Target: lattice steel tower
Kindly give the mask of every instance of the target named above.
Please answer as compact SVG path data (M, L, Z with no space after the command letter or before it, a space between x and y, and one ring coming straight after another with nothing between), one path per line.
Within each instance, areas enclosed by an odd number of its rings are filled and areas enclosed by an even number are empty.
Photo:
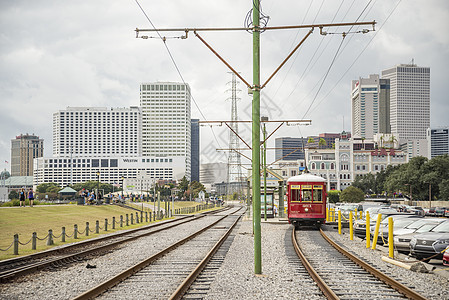
M237 84L236 75L232 72L231 93L231 99L232 103L231 110L231 122L230 126L233 130L230 130L229 141L229 147L230 151L228 157L228 165L226 193L227 195L231 195L237 192L241 196L243 191L242 180L241 158L239 153L232 149L239 149L238 125L237 120L237 101L241 99L237 97L238 88L237 90Z

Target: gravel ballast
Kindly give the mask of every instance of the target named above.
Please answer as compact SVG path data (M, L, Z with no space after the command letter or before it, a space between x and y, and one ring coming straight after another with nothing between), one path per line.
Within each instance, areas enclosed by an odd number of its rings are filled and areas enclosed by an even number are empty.
M382 270L391 274L390 276L405 285L413 289L428 299L437 300L439 299L444 300L449 299L449 279L438 272L422 273L414 272L386 262L382 260L382 256L388 256L388 253L386 249L382 247L378 247L378 249L374 250L366 248L366 241L356 237L351 241L349 237L348 230L347 229L343 231L342 235L339 235L337 231L326 231L325 233L333 240L344 246L348 250L363 258L372 265L378 267Z

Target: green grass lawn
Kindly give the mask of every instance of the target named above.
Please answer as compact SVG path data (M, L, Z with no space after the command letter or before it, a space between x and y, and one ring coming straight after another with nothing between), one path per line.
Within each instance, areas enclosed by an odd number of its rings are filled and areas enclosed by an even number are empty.
M48 230L52 229L54 235L59 236L61 233L61 228L65 226L67 235L73 235L74 224L78 224L78 231L84 231L86 226L86 222L89 222L89 226L91 230L95 230L95 224L98 219L100 227L104 227L104 219L108 218L108 223L112 223L112 217L115 216L117 223L120 219L120 215L127 215L136 211L113 205L91 206L65 205L38 206L21 208L20 207L0 208L0 249L6 249L13 241L14 234L19 234L19 242L24 243L29 241L33 232L37 233L38 238L43 238L48 234ZM23 255L32 253L37 251L31 250L31 243L27 245L19 245L19 255ZM9 251L0 251L0 260L14 257L12 247ZM66 243L77 241L97 236L92 232L88 237L79 234L77 240L70 238L66 238ZM37 249L39 252L52 246L46 246L46 240L37 242ZM61 238L54 239L55 245L53 246L61 245ZM147 224L145 223L127 227L127 229ZM111 225L108 225L108 231L111 231ZM118 223L115 228L120 228ZM100 230L100 234L106 233Z
M10 246L13 241L14 234L19 234L19 239L20 243L26 243L31 239L33 231L37 233L37 237L42 239L48 234L48 230L52 228L54 236L60 236L63 227L66 227L66 235L72 235L74 230L74 224L78 224L78 231L83 232L88 221L90 230L95 230L96 221L98 220L100 227L104 227L104 221L107 217L109 224L113 223L111 218L115 217L117 223L120 219L120 216L133 213L135 215L136 211L114 205L102 205L98 206L94 205L85 206L71 205L40 205L32 207L8 207L0 208L0 249L5 249ZM31 243L24 245L19 245L19 255L25 255L62 245L61 238L54 238L54 246L46 246L46 240L41 241L37 240L37 250L31 250ZM99 234L90 233L88 237L83 234L78 234L78 239L76 239L66 237L66 243L70 243L83 240L97 236L106 233L101 228ZM175 202L175 208L192 207L200 204L196 202L184 201ZM0 260L16 257L13 253L13 246L7 251L0 251ZM136 224L121 228L116 223L116 230L129 229L149 224L144 219L144 223ZM137 208L141 209L141 203L134 203ZM108 225L108 232L112 232L112 226ZM151 211L151 209L144 207L144 211ZM163 207L163 201L160 206Z

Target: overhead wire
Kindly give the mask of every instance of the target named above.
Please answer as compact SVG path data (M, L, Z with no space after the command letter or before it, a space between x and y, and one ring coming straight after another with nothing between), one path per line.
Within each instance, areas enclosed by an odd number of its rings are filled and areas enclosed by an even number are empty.
M304 114L303 117L304 119L307 114L316 100L316 99L324 84L324 83L328 76L331 69L334 64L338 54L345 39L346 35L344 34L339 46L327 70L317 91L308 108ZM372 1L373 0L370 0L361 13L355 22L357 22L363 14L369 5ZM354 26L354 25L352 25L348 31L349 33Z
M159 37L163 42L166 49L175 68L183 83L183 84L187 85L182 74L167 44L165 39L162 37L145 11L138 1L139 0L135 0L136 3L148 21L156 32ZM194 97L190 91L190 95L193 101L199 112L205 121L207 121L207 119L201 110ZM211 125L210 128L215 140L221 149L221 145ZM225 156L226 158L226 154L223 153Z
M340 78L324 97L318 102L311 112L315 110L319 105L323 101L324 101L340 82L353 66L371 43L387 22L396 9L398 7L402 0L399 0L393 9L382 24L379 27L373 36L358 55L354 60L352 63L341 76Z

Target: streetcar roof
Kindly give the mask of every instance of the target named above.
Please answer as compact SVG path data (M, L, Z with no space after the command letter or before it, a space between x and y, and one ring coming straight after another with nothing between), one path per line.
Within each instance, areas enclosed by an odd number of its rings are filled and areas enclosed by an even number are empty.
M313 175L309 173L305 173L303 174L291 177L287 180L287 183L292 182L325 182L327 181L323 178L319 176Z

